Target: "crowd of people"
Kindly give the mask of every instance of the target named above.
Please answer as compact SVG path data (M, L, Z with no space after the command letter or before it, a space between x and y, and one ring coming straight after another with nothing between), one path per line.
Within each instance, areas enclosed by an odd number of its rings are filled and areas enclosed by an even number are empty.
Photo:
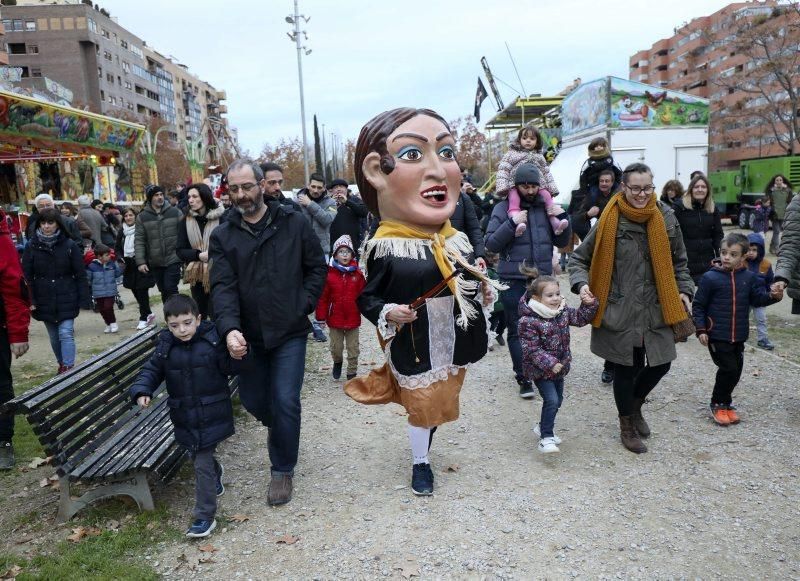
M266 427L271 476L266 501L275 506L291 501L301 431L301 399L308 337L329 342L334 380L345 376L344 393L362 404L399 403L408 411L413 493L428 496L434 488L428 452L438 426L458 418L458 397L466 368L490 350L507 345L520 396L529 400L537 389L543 406L533 428L542 454L560 451L555 426L572 360L569 326L591 325L590 351L604 361L600 381L612 384L623 446L634 453L645 453L651 431L642 409L679 354L676 345L695 334L718 369L710 399L710 415L718 425L740 422L732 395L741 375L751 309L756 315L759 347L771 350L765 308L790 293L793 313L800 314L800 200L784 175L773 178L757 210L761 220L750 236L724 232L707 177L698 171L686 187L671 179L657 195L651 168L641 162L618 168L605 138L593 139L567 210L558 205L558 188L541 153L542 137L534 127L521 128L499 166L495 189L482 197L459 169L449 125L432 110L398 109L379 115L363 128L355 153L357 193L344 181L313 174L294 200L283 195L283 168L272 162L233 161L216 192L206 183L188 184L172 196L158 185L147 186L142 210L115 207L83 196L58 208L49 194L37 195L21 248L12 244L5 215L0 215L0 404L12 398L11 359L27 352L30 318L44 322L60 374L76 365L75 317L91 307L103 318L106 333L117 333L118 283L131 290L139 308L137 331L156 323L149 292L156 286L163 302L164 324L154 355L130 390L134 402L146 408L156 387L166 379L176 437L193 455L198 495L188 536L205 537L215 528L216 498L224 492L222 463L215 457L216 446L235 431L226 378L238 374L242 405ZM358 376L362 315L376 326L387 364L363 376ZM0 470L13 467L13 422L0 416ZM568 307L557 275L562 267L568 271L568 288L579 297L579 308ZM778 257L774 266L766 257L768 223L773 227L769 247ZM177 292L182 279L192 297Z

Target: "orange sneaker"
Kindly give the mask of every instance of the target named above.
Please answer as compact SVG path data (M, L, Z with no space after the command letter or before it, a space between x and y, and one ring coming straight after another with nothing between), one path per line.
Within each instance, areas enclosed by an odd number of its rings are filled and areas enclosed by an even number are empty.
M728 414L728 410L725 406L717 404L711 404L711 411L712 417L717 424L723 426L727 426L731 423Z
M740 422L740 418L734 406L727 406L727 417L730 424L736 424Z

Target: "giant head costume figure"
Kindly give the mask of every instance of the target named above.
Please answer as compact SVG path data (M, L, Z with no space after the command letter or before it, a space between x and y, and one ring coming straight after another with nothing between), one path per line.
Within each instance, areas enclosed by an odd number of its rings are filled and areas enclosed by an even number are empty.
M363 200L372 213L382 220L396 222L431 233L438 232L453 213L458 200L461 176L455 153L455 141L445 120L431 109L399 108L378 114L363 127L357 142L354 164L356 181Z

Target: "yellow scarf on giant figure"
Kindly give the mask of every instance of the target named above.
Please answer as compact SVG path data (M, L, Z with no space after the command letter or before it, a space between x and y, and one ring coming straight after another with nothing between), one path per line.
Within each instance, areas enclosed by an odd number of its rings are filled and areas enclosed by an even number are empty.
M366 263L366 257L373 256L377 258L391 256L403 258L425 259L425 247L429 248L444 280L454 273L457 265L472 276L475 280L466 279L463 272L450 279L447 284L457 303L461 312L457 319L459 326L466 328L469 320L475 319L479 312L469 300L477 292L479 283L483 282L498 290L503 290L506 286L491 280L475 266L468 263L463 256L471 254L473 250L466 235L452 227L448 219L437 233L430 233L399 222L382 221L375 234L367 243L363 256ZM366 266L361 267L366 271Z

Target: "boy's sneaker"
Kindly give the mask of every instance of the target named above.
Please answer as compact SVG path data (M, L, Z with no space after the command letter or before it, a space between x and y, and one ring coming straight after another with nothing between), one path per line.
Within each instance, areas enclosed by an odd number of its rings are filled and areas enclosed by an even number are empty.
M109 326L110 328L110 333L117 333L119 330L118 324L117 323L113 323Z
M146 323L146 325L149 326L153 325L155 322L156 318L155 314L152 313L147 316Z
M210 521L198 519L194 521L186 532L186 536L192 538L200 538L209 536L215 528L217 523L215 519Z
M774 350L774 344L773 344L768 340L770 339L762 339L764 340L759 340L757 343L758 347L759 347L765 350L770 351Z
M554 453L560 451L555 441L555 437L541 438L538 445L538 451L541 453Z
M728 411L727 407L721 404L711 404L710 408L712 417L717 424L723 426L727 426L730 424L730 420L728 416Z
M541 440L541 431L540 424L536 423L534 426L533 430L536 436L540 438ZM553 440L556 445L560 445L562 442L561 438L554 434L552 437Z
M142 320L140 320L136 328L137 331L143 330L147 328L148 324L146 321Z
M358 375L355 373L349 373L346 375L346 379L349 381L355 378Z
M432 470L429 463L413 464L412 479L412 492L418 496L429 496L433 494L434 486L434 478Z
M727 417L730 424L736 424L740 422L740 418L737 412L735 407L730 404L727 408Z
M519 397L526 399L530 399L534 397L534 392L532 384L530 380L526 379L518 379L517 381L520 388L519 393Z
M0 470L11 470L15 464L15 460L14 449L11 442L0 441Z
M109 325L107 325L104 330L103 332L106 334L108 334L112 332L111 330L111 326Z
M341 362L334 362L333 365L332 375L333 379L337 380L340 379L341 375L342 367L343 363Z
M220 462L215 460L216 476L216 493L217 497L221 497L224 493L225 489L224 485L222 481L224 473L224 466Z

